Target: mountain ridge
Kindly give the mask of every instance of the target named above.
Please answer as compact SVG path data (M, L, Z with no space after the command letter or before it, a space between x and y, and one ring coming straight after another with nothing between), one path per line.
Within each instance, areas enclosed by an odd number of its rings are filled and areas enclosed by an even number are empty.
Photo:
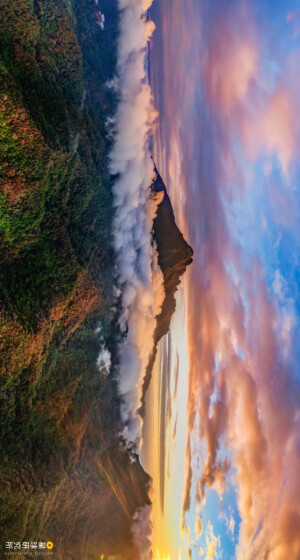
M162 202L158 205L157 214L153 224L153 238L157 244L158 258L158 263L163 273L165 296L162 305L161 311L156 318L157 323L154 335L154 339L153 350L150 356L143 383L142 404L139 411L142 417L144 417L145 411L145 394L150 383L151 379L152 371L157 353L157 346L162 337L168 333L171 320L176 308L175 294L180 283L181 276L185 273L186 269L193 261L193 250L184 238L176 223L173 207L165 185L155 165L154 167L155 177L151 187L153 192L158 193L163 191L164 195Z

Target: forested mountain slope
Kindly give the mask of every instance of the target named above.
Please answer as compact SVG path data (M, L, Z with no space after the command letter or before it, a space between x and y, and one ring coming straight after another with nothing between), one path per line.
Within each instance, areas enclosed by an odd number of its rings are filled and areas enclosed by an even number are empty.
M103 0L101 6L106 16L105 31L96 24L96 4L87 0L15 0L0 0L0 158L0 287L1 461L0 544L3 548L6 541L54 541L55 558L99 558L99 552L132 554L130 535L131 516L137 507L147 501L145 486L147 478L137 463L131 464L129 454L119 443L119 403L114 372L118 334L116 311L113 307L112 280L114 258L111 239L112 204L111 181L107 171L108 138L105 129L105 120L113 112L116 101L106 84L115 71L118 18L115 0ZM110 376L97 359L103 346L111 353L112 364ZM116 522L119 528L117 538L114 529Z

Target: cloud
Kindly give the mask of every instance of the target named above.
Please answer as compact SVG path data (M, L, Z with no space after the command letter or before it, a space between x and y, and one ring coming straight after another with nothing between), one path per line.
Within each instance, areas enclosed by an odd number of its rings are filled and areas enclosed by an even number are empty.
M255 108L255 114L251 113L245 116L243 125L244 145L249 157L254 161L260 154L267 155L277 155L284 173L288 176L288 169L292 158L299 155L298 137L299 131L295 122L295 113L297 110L297 103L288 87L283 83L279 83L274 93L270 95L266 95L264 106Z
M235 521L233 517L234 516L231 516L228 522L228 528L232 536L234 536L235 525Z
M284 301L285 285L285 281L279 269L275 270L275 275L273 283L273 291L280 301Z
M203 530L203 528L201 520L199 517L196 517L195 528L196 539L198 540L202 534Z
M291 353L292 345L293 341L294 329L297 323L295 311L294 306L291 300L281 311L279 318L279 338L281 345L284 358L287 359Z
M173 0L163 38L164 99L160 100L165 139L160 138L160 149L167 171L176 171L175 200L181 199L183 228L195 252L195 261L186 275L189 359L188 427L186 453L186 481L182 507L182 530L188 522L187 510L195 511L195 488L198 488L198 499L204 503L207 488L215 488L220 495L224 492L229 471L234 472L240 521L236 560L298 560L300 556L300 495L299 470L300 452L299 432L300 387L294 370L298 351L290 342L293 319L291 314L281 315L272 287L267 285L267 275L256 251L242 245L231 229L232 220L240 218L232 202L241 201L248 171L261 161L279 167L285 189L285 199L293 177L293 160L299 156L299 102L295 91L300 54L295 55L292 72L289 57L276 43L278 29L269 25L269 19L256 20L260 3L254 2L256 10L250 10L253 4L217 1L211 4L188 0L185 5L183 27L181 1ZM283 206L267 188L265 204L274 212L273 203L280 214ZM273 287L279 297L284 294L285 287L278 274ZM190 437L196 431L203 444L204 459ZM230 449L230 462L224 458L224 448ZM235 75L241 76L241 82L235 87ZM200 462L201 474L193 467ZM252 232L243 225L250 237ZM279 63L285 67L279 71Z
M113 125L114 143L110 155L110 172L117 177L113 188L115 212L113 227L117 264L118 283L121 289L122 314L120 324L124 339L120 347L120 367L119 390L122 397L121 415L125 426L124 434L127 440L139 446L141 435L141 420L137 412L140 405L143 378L153 345L153 335L156 324L155 316L159 311L163 297L163 278L157 262L156 247L152 241L152 228L155 212L161 198L152 196L149 188L153 178L153 166L149 146L149 136L156 118L156 113L153 107L151 90L145 79L145 59L147 43L154 29L153 22L147 21L143 15L153 2L142 0L118 0L121 11L118 50L118 90L120 99Z
M203 61L202 70L203 81L205 85L207 93L207 97L211 106L216 107L223 112L230 113L239 104L243 102L249 90L251 83L256 76L258 64L258 55L254 37L237 37L224 22L224 26L214 28L214 35L211 41L214 45L213 50L207 50Z
M104 347L103 347L100 352L98 356L97 363L97 365L101 372L108 374L110 370L111 364L111 355L108 349Z
M151 514L152 509L151 505L146 505L136 511L133 517L132 532L135 545L139 553L140 560L146 560L150 558L152 542L151 544L152 529Z
M206 529L206 534L205 538L206 544L206 553L205 560L213 560L218 557L217 556L217 551L220 545L220 539L214 535L213 527L210 521L208 521Z
M105 344L105 342L104 338L102 334L102 329L100 325L96 328L96 332L99 336L101 347L97 360L97 366L100 372L104 375L108 375L110 371L111 365L111 355Z
M292 27L292 39L297 39L300 33L300 11L299 9L292 12L288 12L286 19L287 23L291 25Z

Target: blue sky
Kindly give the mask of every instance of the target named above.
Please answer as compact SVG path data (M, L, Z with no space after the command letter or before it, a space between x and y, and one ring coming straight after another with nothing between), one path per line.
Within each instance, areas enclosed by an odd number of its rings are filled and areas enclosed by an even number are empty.
M157 140L157 159L164 173L179 224L195 252L193 265L187 274L187 298L189 370L188 389L188 437L199 423L198 436L202 442L186 448L186 462L193 467L193 478L186 477L186 494L191 495L190 508L183 512L192 536L190 544L193 560L197 559L201 546L203 559L217 558L250 560L254 559L298 560L300 553L300 488L293 471L299 463L299 367L300 297L299 290L300 200L299 195L300 163L300 3L293 1L208 1L186 0L183 7L181 0L158 0L153 13L157 20L157 30L153 40L154 98L160 113ZM201 510L203 532L195 547L196 488L198 480L205 490ZM234 539L227 526L231 517L235 520ZM228 472L222 462L226 453L230 458L231 466ZM209 546L215 537L220 537L220 546Z

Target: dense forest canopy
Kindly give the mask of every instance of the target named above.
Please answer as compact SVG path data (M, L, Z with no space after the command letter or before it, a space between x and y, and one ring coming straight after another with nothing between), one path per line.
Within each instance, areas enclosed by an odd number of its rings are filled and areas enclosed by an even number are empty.
M0 0L0 252L0 309L1 439L2 459L0 469L1 489L0 516L1 548L8 541L50 539L54 542L56 558L81 558L84 549L85 558L98 558L100 553L132 552L130 533L131 517L137 506L147 502L146 486L147 478L138 464L133 462L119 438L119 402L115 378L116 346L118 337L117 314L112 292L114 257L111 228L113 214L111 189L112 181L107 170L107 156L110 144L106 126L107 118L114 113L116 96L106 85L115 73L118 20L116 1L103 0L102 7L106 15L105 30L101 31L96 21L96 2L88 0ZM109 373L98 357L104 347L110 353L112 365ZM116 539L109 517L121 527ZM123 504L117 498L117 488L122 490Z

